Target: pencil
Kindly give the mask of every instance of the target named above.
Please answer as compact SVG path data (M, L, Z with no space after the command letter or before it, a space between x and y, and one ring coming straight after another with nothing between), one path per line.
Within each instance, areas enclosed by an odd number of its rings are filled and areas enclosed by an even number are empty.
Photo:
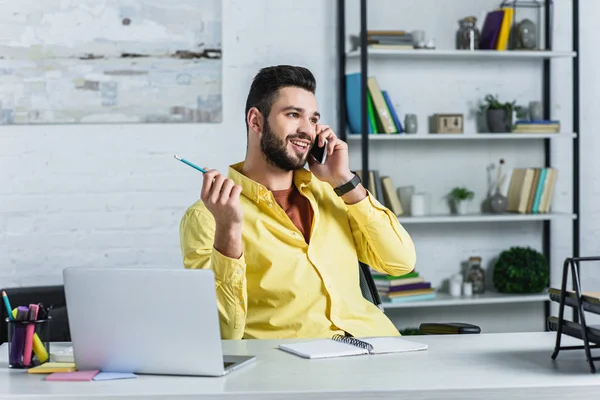
M180 161L197 170L203 173L204 173L208 172L202 168L201 168L194 164L177 155L174 155L174 158Z

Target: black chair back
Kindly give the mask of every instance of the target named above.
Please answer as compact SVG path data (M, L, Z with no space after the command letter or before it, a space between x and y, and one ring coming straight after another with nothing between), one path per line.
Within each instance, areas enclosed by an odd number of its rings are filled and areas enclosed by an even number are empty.
M376 305L383 310L382 303L374 281L368 265L361 262L359 262L359 280L361 291L364 297L371 302Z

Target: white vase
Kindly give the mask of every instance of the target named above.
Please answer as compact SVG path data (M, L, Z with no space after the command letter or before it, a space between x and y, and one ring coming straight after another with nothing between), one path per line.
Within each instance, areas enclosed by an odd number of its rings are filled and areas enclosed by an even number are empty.
M456 201L455 205L457 214L462 215L463 215L467 214L468 210L468 202L464 200L460 201Z

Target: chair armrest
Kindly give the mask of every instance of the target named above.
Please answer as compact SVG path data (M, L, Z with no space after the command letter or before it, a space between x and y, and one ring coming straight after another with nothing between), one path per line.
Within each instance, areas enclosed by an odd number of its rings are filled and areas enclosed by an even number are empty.
M422 323L418 329L424 334L432 334L436 335L443 334L479 334L481 331L480 327L475 325L464 323Z

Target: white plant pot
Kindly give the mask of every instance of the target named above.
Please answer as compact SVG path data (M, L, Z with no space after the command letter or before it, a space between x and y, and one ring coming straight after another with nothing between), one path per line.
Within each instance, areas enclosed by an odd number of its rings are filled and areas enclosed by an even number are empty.
M463 215L467 214L468 210L468 201L462 200L464 201L456 201L455 205L457 214L462 215Z

